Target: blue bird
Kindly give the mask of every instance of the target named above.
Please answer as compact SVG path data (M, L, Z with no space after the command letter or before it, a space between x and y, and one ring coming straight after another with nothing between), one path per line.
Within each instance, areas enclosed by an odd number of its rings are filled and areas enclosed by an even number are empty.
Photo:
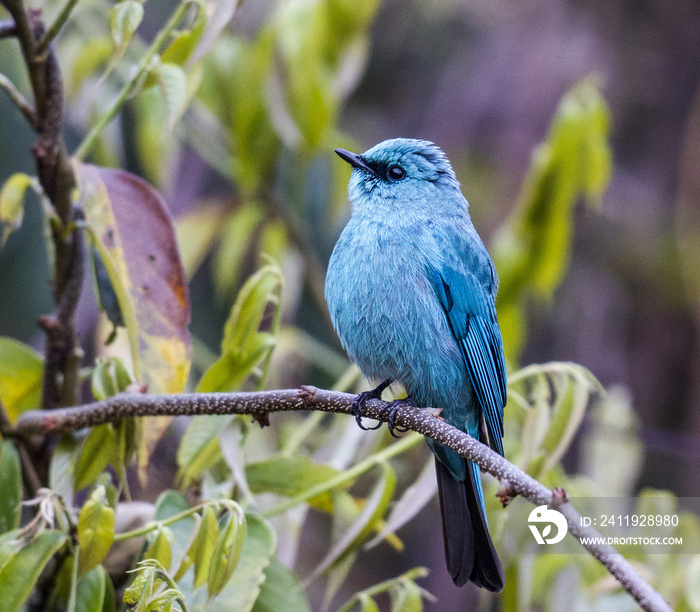
M354 412L361 427L359 411L368 398L378 398L393 381L401 382L409 397L392 405L394 414L403 401L418 407L440 407L445 421L503 453L503 412L506 401L506 374L501 335L494 304L498 283L495 267L471 221L467 203L448 159L439 147L428 141L398 138L382 142L360 155L337 148L335 152L353 167L348 189L352 214L331 255L324 290L332 321L346 351L368 379L384 381L375 389L358 395ZM500 592L505 584L504 574L488 530L479 467L431 439L426 440L435 456L447 567L456 585L461 586L470 581L491 591Z

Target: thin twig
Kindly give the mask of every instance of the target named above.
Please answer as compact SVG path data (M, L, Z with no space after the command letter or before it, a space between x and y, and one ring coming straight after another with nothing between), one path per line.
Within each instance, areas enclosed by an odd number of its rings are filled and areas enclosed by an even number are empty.
M23 115L34 130L37 126L37 118L35 110L32 106L10 80L6 75L0 73L0 89L3 89L8 95L10 99Z
M69 431L116 421L126 417L143 416L222 414L248 414L253 416L280 411L313 410L351 414L355 395L318 389L314 387L303 387L299 390L295 389L256 392L165 395L122 394L104 401L46 412L34 411L25 413L16 424L16 433L26 434ZM435 416L431 409L422 409L406 406L399 409L395 417L396 425L411 429L455 450L462 456L469 459L502 482L507 482L510 494L519 495L538 505L547 499L552 499L556 494L480 442ZM594 544L596 531L589 527L584 531L580 525L580 516L571 503L562 503L557 507L567 519L569 530L595 558L599 560L643 609L649 612L670 612L671 608L661 595L642 579L633 567L611 547ZM387 422L391 413L386 402L375 400L366 403L362 413L365 417ZM585 544L582 539L589 538Z
M136 71L130 80L126 82L109 108L96 122L76 151L73 156L82 160L88 154L103 131L117 115L126 101L133 95L142 82L142 80L150 70L152 61L163 45L173 32L191 4L195 3L194 0L184 0L173 13L164 27L145 52L137 66Z
M0 22L0 39L12 37L16 36L16 27L14 21L10 20L4 20Z
M63 8L54 21L49 27L37 46L36 51L37 55L43 54L59 32L69 17L78 0L67 0L67 1Z

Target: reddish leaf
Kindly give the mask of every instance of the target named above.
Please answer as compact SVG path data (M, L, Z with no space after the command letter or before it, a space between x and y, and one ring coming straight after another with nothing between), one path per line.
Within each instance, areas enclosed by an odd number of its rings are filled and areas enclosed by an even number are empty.
M191 340L188 328L190 317L189 297L185 274L178 251L173 222L163 197L143 179L120 169L108 169L77 162L80 181L81 199L90 233L106 270L128 331L136 379L148 385L150 391L158 393L176 393L183 391L189 372L191 353ZM153 417L143 428L143 436L138 453L139 478L144 482L149 457L170 421L170 417Z

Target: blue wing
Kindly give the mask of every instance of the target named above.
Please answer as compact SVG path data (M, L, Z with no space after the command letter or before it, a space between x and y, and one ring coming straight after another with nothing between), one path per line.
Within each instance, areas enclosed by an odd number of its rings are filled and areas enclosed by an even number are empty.
M442 270L431 270L432 280L439 300L447 316L451 330L458 344L484 417L491 443L496 451L503 455L502 439L503 435L503 413L506 402L506 372L501 335L496 316L493 294L467 270L458 271L446 265Z

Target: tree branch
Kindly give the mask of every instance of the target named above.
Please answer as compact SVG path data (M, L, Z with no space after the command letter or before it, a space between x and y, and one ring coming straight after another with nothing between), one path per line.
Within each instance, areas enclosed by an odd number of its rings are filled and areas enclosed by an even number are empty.
M63 137L63 111L64 101L62 76L56 55L50 43L77 0L69 0L51 29L46 34L40 10L27 10L23 0L0 0L13 18L16 36L20 44L34 95L34 109L25 101L18 105L38 134L38 140L32 149L41 186L60 219L62 228L54 228L53 239L55 245L54 298L57 305L56 317L44 317L39 321L47 334L45 356L43 408L53 408L60 405L74 405L78 400L78 375L80 350L78 346L73 321L75 309L80 296L84 271L83 237L79 230L66 234L63 230L77 219L77 212L72 203L71 194L76 181ZM11 97L13 93L5 87Z
M10 80L6 75L0 73L0 89L2 89L6 92L10 99L20 111L33 129L36 129L37 123L36 113L32 106Z
M270 412L312 410L350 414L355 395L318 389L304 385L300 390L292 389L257 392L157 395L121 394L107 400L70 408L58 409L50 412L32 411L22 415L13 431L3 433L21 435L70 431L116 421L126 417L147 416L171 416L217 414L246 414L259 417ZM435 416L437 411L406 406L399 409L395 419L396 425L411 429L453 449L507 485L511 494L520 495L538 506L559 497L557 508L567 519L570 533L579 539L599 537L594 529L580 527L580 515L568 501L555 491L550 490L483 444ZM661 595L642 579L633 567L613 547L581 543L585 548L609 570L643 610L650 612L670 612L671 608ZM390 413L387 402L375 400L366 403L363 412L364 416L386 422Z

